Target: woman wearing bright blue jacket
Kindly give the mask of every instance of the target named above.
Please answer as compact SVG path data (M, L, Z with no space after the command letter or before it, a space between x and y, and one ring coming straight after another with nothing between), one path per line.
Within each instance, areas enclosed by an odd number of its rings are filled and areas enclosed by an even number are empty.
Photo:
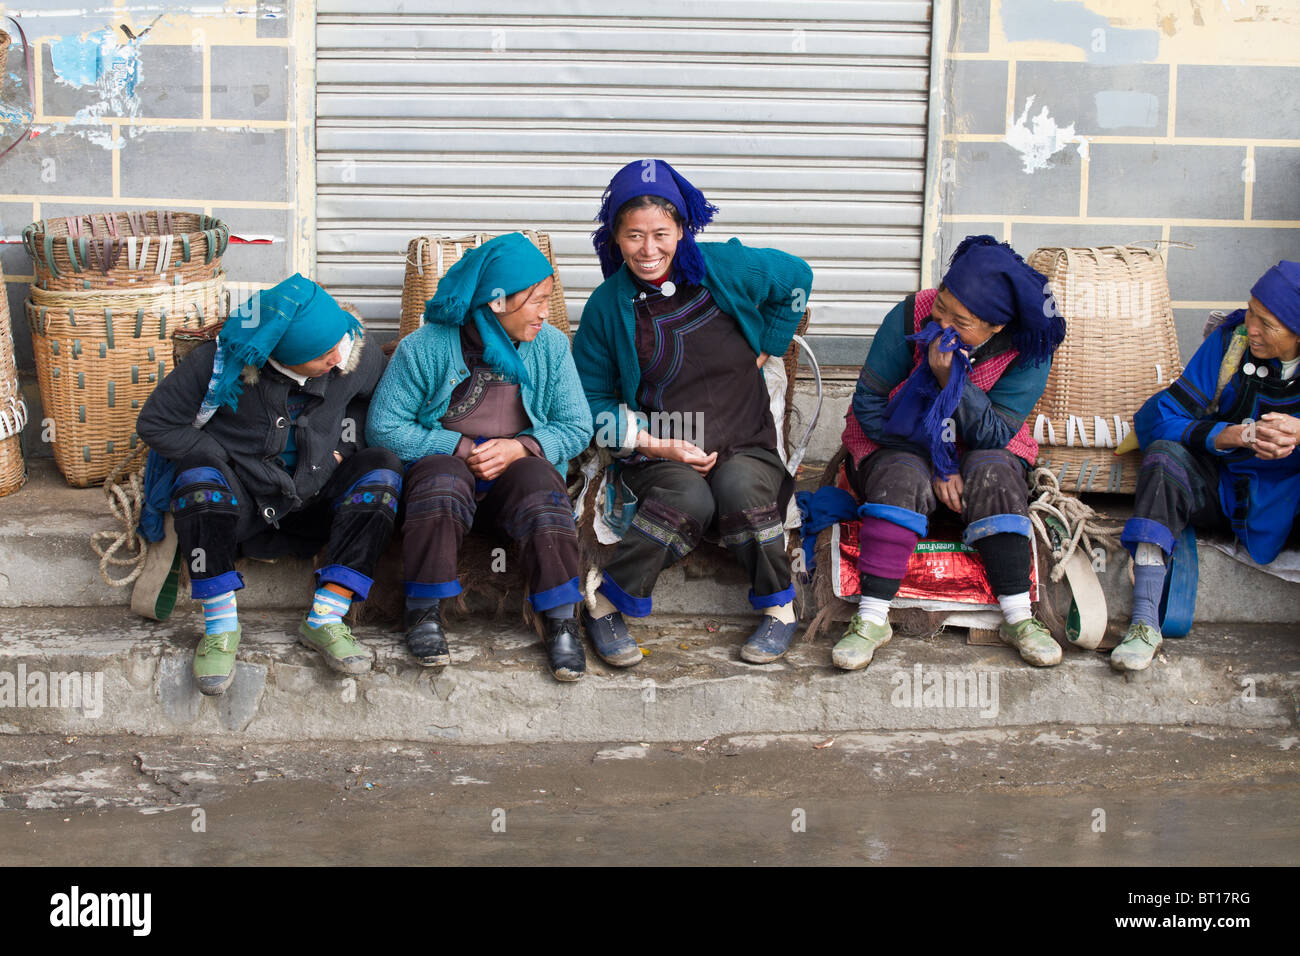
M1110 655L1116 670L1146 669L1163 640L1158 612L1169 557L1187 526L1232 532L1256 562L1267 565L1277 557L1292 531L1300 506L1300 390L1300 262L1282 261L1253 285L1247 307L1233 313L1205 339L1178 380L1149 399L1135 416L1135 428L1144 453L1138 480L1133 518L1126 523L1121 540L1134 556L1134 611L1127 637Z
M804 260L777 250L745 247L738 241L696 244L694 237L717 211L689 181L660 159L630 162L614 176L606 191L593 240L606 279L587 302L574 343L574 356L595 422L597 441L617 456L611 477L637 506L582 620L597 652L607 663L630 667L642 654L627 630L624 615L643 617L652 611L652 593L659 574L693 549L713 529L751 577L750 603L763 617L740 654L753 664L774 661L785 654L796 629L790 566L784 547L783 514L794 484L782 461L762 367L768 357L785 354L811 296L813 273Z
M576 611L580 594L578 539L564 480L569 461L587 447L592 435L591 419L564 332L546 322L554 280L548 259L522 234L511 232L471 250L448 270L426 308L424 325L401 341L372 399L367 424L368 442L392 450L405 464L402 529L408 648L423 666L443 666L451 662L440 612L440 600L461 593L456 567L464 535L472 526L492 528L516 540L532 608L545 619L544 637L553 676L562 681L577 680L586 670Z

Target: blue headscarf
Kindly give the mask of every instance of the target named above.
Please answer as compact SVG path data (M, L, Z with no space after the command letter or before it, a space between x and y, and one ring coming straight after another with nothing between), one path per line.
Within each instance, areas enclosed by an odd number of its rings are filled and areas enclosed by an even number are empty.
M626 164L611 180L604 194L601 207L596 219L601 225L592 235L594 247L600 261L604 278L613 275L624 261L622 253L614 239L614 224L620 208L630 200L645 195L658 196L672 203L684 221L682 238L679 242L673 259L671 280L678 284L685 282L700 285L707 269L693 237L712 221L718 210L684 177L663 160L645 159Z
M489 306L490 302L529 288L553 274L553 268L544 254L523 234L516 232L502 235L466 252L440 280L434 297L426 303L423 321L458 327L472 315L485 348L484 359L495 370L512 382L527 384L531 382L514 344Z
M218 336L218 351L203 407L214 410L222 404L236 410L241 389L240 374L244 366L261 368L270 357L286 365L302 364L330 352L348 334L357 335L362 329L356 318L347 312L319 285L298 273L271 288L257 292L227 318Z
M1251 289L1251 295L1257 299L1293 333L1300 335L1300 262L1282 260L1263 275Z
M1000 243L990 235L967 236L959 245L951 259L942 284L976 317L994 326L1010 326L1014 345L1024 359L1039 365L1051 357L1065 336L1065 324L1045 276L1033 269L1006 243Z

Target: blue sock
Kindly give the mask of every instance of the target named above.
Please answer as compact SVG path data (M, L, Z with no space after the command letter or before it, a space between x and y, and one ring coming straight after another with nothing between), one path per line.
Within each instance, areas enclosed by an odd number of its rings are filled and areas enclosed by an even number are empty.
M327 624L340 622L344 614L346 614L351 604L351 597L346 597L331 589L326 585L321 585L315 593L307 621L309 627L320 628Z
M1134 602L1132 624L1145 623L1158 630L1160 629L1159 614L1159 606L1166 574L1165 564L1134 564Z
M564 619L576 617L576 605L572 603L568 603L555 606L543 612L544 617L551 619Z
M233 631L238 627L236 594L233 590L212 597L199 600L203 607L205 628L205 634L210 635Z

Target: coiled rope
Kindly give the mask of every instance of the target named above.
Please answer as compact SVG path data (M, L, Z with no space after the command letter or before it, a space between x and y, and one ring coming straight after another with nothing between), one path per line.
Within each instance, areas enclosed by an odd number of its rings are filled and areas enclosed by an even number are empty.
M119 522L120 528L93 532L90 538L91 547L100 558L99 569L103 581L111 587L122 587L133 583L143 571L148 550L148 543L138 530L144 499L144 463L148 448L141 442L135 451L118 465L106 480L103 486L110 514ZM125 577L115 578L110 574L110 567L130 567L130 571ZM125 557L115 557L121 551Z
M1053 540L1044 520L1047 516L1056 519L1065 530L1059 546L1053 552L1054 565L1050 573L1051 582L1059 582L1065 574L1066 564L1081 544L1090 556L1098 543L1111 552L1120 549L1118 536L1122 530L1122 524L1104 524L1093 509L1078 498L1062 493L1058 476L1045 467L1036 467L1030 475L1030 492L1029 515L1032 526L1049 546Z

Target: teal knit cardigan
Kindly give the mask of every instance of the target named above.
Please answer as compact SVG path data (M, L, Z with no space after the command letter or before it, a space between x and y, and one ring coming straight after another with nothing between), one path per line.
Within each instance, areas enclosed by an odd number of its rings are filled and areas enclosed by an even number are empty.
M754 354L784 355L812 294L813 270L801 259L778 250L746 247L734 238L725 243L699 243L707 270L702 285L709 290L720 309L735 318ZM595 423L598 442L616 452L630 450L629 439L636 436L627 412L637 412L636 395L640 380L640 368L635 343L635 313L632 303L639 291L625 263L593 292L583 311L581 323L574 340L573 355Z
M470 375L460 347L460 327L427 323L401 340L372 398L367 419L366 436L369 445L390 449L405 463L433 454L453 454L462 435L439 424L448 409L453 389ZM570 460L586 448L592 436L592 423L565 333L546 323L533 341L520 343L518 352L532 382L521 386L521 399L532 426L523 431L538 442L546 458L564 475Z

